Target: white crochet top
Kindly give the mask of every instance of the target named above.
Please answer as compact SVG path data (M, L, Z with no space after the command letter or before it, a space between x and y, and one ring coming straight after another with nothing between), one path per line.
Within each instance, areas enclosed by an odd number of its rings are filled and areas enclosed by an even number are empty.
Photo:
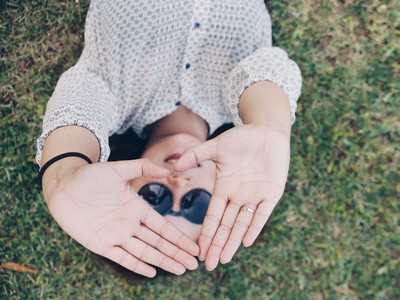
M181 104L202 117L209 125L210 133L225 123L242 124L238 112L239 98L246 88L257 81L266 80L276 83L288 94L293 118L301 88L301 73L296 63L289 59L285 51L272 45L270 16L262 0L170 0L166 1L144 0L92 0L87 16L85 28L85 47L78 62L61 76L47 105L42 134L38 139L37 160L39 164L45 139L54 130L65 125L78 125L90 129L98 138L101 149L100 161L107 161L110 152L107 138L115 133L122 133L131 126L138 135L144 135L146 126L171 113Z

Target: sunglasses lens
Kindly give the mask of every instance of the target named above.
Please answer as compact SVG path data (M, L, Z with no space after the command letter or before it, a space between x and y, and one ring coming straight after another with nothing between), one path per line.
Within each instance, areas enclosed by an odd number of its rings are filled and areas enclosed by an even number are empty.
M182 201L181 207L182 213L187 219L193 223L198 224L202 224L206 214L209 204L211 198L211 194L205 190L199 189L195 189L190 192L186 195Z
M151 183L146 185L141 188L138 194L150 204L158 213L163 214L167 212L172 206L173 201L172 196L170 192L164 185L157 183Z

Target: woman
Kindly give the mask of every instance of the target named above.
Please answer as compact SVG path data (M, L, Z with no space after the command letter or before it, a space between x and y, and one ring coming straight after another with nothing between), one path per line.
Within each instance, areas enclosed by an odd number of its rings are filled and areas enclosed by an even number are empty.
M51 213L63 229L85 247L118 263L135 272L150 277L155 275L154 265L176 274L197 268L196 256L205 261L207 269L212 270L220 263L229 262L241 243L250 247L261 230L282 194L287 176L290 152L290 130L301 85L300 71L281 49L272 47L269 15L262 1L169 1L165 3L121 0L117 1L92 1L86 21L84 50L77 64L62 75L48 104L42 134L39 138L37 160L42 166L43 192ZM106 163L109 154L108 137L115 132L121 133L130 127L149 142L142 159ZM232 122L237 126L210 140L206 140L219 126ZM201 203L194 213L183 212L181 202L190 204ZM161 216L156 205L173 199ZM207 215L202 211L209 200Z

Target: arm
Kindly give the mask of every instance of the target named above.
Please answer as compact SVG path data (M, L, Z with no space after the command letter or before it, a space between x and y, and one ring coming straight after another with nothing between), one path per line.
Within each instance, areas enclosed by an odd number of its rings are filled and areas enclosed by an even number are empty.
M98 5L94 4L89 7L85 27L85 46L77 63L61 75L50 99L47 104L43 124L43 131L37 141L37 152L36 159L39 165L57 155L69 151L81 151L95 162L100 161L107 161L109 154L108 135L116 131L120 117L117 110L118 104L100 67L101 63L101 54L98 49L98 36L96 30L99 17ZM73 158L67 158L68 162L79 159Z
M240 117L244 124L254 124L266 126L273 128L282 133L290 139L291 127L291 113L288 96L281 88L272 82L265 81L261 81L252 85L244 91L240 99L239 113Z
M227 86L231 88L227 92L231 102L230 106L236 127L201 145L186 151L175 166L175 170L182 171L195 163L210 159L217 164L217 178L212 197L199 240L200 252L199 258L206 261L206 269L213 270L219 262L226 263L230 261L242 242L244 246L251 246L264 226L283 193L288 172L290 156L290 131L297 99L300 93L301 79L297 65L290 61L282 50L270 47L272 54L267 51L265 57L261 54L267 49L261 49L240 63L233 71ZM248 206L254 213L240 209ZM262 60L270 68L263 68ZM286 70L290 75L281 74ZM280 60L275 58L281 54ZM240 97L240 102L235 97Z
M302 79L300 70L296 63L289 58L285 51L279 48L273 47L264 47L257 50L251 55L242 60L231 72L226 85L226 93L229 108L235 125L242 125L246 116L242 114L247 112L243 108L247 99L255 96L254 101L254 105L259 107L253 109L253 111L260 109L259 117L266 119L272 118L277 119L284 116L277 115L283 112L279 109L284 105L289 104L292 125L295 120L295 113L297 105L297 101L301 92ZM264 83L264 88L260 88L257 83L264 81L276 84L275 88L266 88ZM268 101L268 103L262 103L262 101ZM264 104L271 107L263 106ZM289 101L281 101L284 99Z
M67 157L56 162L47 169L43 177L43 192L51 214L63 230L83 246L96 253L116 262L134 272L150 277L154 276L156 271L151 264L176 274L181 274L187 269L195 269L198 263L193 256L198 254L198 247L194 242L156 212L131 189L130 180L141 175L156 178L165 177L169 172L145 160L135 160L106 163L109 154L108 135L117 129L121 117L118 113L118 103L101 71L98 59L99 55L96 46L95 25L93 16L94 10L90 8L85 30L85 48L78 63L62 75L47 106L44 121L43 132L38 140L37 160L41 165L59 154L72 151L83 153L96 163L89 165L79 157Z
M108 156L108 135L118 120L113 97L106 84L98 75L85 68L85 65L78 65L62 76L47 107L43 132L38 141L38 160L45 162L57 155L68 151L81 152L91 158L93 162L102 162L89 165L83 160L75 157L65 158L56 162L47 169L43 177L44 194L51 214L63 230L83 246L96 253L106 257L137 273L150 277L154 276L156 271L150 264L154 265L176 274L181 274L187 269L197 268L197 262L193 256L198 254L197 245L147 205L130 187L130 180L139 176L161 178L167 175L164 169L158 168L148 161L139 160L109 163L104 162Z
M217 177L210 204L199 239L200 253L199 258L206 261L207 270L213 270L219 262L226 263L230 261L242 242L245 247L252 245L264 226L283 193L288 172L290 156L290 132L291 122L290 111L287 97L279 87L272 83L263 81L250 86L242 96L240 104L240 112L244 125L237 126L231 129L210 141L191 149L187 150L174 167L179 171L194 163L210 159L217 164ZM240 211L243 206L250 207L255 213Z

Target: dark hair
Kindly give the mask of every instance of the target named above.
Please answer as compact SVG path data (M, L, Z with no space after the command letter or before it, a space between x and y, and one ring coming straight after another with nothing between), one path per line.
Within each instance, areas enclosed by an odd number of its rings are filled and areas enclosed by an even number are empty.
M108 161L116 161L121 160L136 159L140 158L148 142L148 139L141 139L132 129L128 129L123 135L115 134L111 136L109 141L111 150L111 154ZM233 123L228 123L221 126L208 138L211 139L217 136L227 130L233 127Z

